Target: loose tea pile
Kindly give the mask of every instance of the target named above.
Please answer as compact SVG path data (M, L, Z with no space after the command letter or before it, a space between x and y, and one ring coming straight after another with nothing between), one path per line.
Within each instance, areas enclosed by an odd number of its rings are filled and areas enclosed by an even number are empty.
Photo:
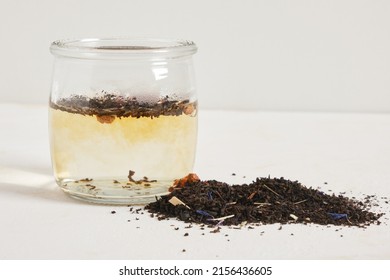
M316 189L306 187L297 181L292 181L281 178L258 178L250 184L232 185L214 180L202 181L193 173L188 176L175 182L175 186L171 189L171 193L158 199L145 207L149 212L157 214L158 219L173 217L186 222L217 225L239 225L243 223L262 224L285 223L313 223L323 225L331 224L363 227L374 223L381 224L378 220L383 214L377 214L369 211L371 196L367 196L365 200L361 201L340 195L330 195Z
M136 97L130 97L106 93L95 97L89 97L81 95L73 95L67 98L61 98L55 102L50 101L50 106L54 109L65 111L70 113L74 113L84 115L96 115L99 121L108 123L113 121L117 117L132 117L137 118L144 117L177 116L184 114L189 115L196 113L197 106L196 102L190 103L190 100L172 100L167 96L164 97L155 102L138 101Z

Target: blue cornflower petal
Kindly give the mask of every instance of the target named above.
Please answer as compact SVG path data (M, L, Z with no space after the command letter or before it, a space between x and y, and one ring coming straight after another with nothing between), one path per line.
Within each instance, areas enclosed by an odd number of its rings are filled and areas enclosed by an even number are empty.
M331 216L332 219L337 220L342 219L346 219L348 218L347 214L331 213L326 213Z
M197 213L204 216L212 218L214 218L212 215L207 212L203 210L196 210L196 214Z

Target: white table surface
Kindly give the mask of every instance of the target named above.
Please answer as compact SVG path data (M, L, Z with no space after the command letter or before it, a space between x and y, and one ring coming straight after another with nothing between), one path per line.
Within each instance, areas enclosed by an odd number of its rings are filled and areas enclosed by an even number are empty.
M55 184L51 169L47 128L47 111L46 106L9 104L0 104L0 259L390 259L390 206L379 198L379 210L385 213L380 226L372 225L365 229L357 228L292 224L283 226L282 230L278 230L279 224L239 230L226 228L216 234L201 230L196 226L186 229L187 224L173 220L159 222L147 214L141 215L130 214L128 207L87 204L80 202L66 196ZM359 196L370 194L390 198L390 114L296 113L221 111L200 111L199 136L195 172L203 179L215 179L233 183L249 182L261 176L282 177L299 181L308 186L319 187L325 191L332 190L336 193L346 191L348 196Z

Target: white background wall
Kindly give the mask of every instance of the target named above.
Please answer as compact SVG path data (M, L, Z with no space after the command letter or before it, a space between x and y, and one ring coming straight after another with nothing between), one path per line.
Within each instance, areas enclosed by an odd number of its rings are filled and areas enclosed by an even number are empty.
M258 0L166 0L162 1L142 0L0 0L0 102L46 103L49 95L52 61L48 48L51 41L62 38L112 36L171 37L190 39L197 43L199 51L195 58L199 97L203 108L281 110L338 111L390 112L390 0L298 0L294 1L270 0L266 1Z

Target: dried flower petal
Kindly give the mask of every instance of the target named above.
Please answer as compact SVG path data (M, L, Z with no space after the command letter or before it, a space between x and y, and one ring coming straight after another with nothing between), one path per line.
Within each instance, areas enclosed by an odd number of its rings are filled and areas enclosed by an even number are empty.
M347 214L331 213L326 213L331 216L332 219L336 220L343 219L347 219L348 217L348 215Z
M207 212L203 210L196 210L196 214L197 213L204 216L209 217L213 219L215 218L210 214Z
M170 203L175 206L178 205L183 205L189 209L192 209L188 206L182 201L175 196L174 196L169 200L169 204Z

